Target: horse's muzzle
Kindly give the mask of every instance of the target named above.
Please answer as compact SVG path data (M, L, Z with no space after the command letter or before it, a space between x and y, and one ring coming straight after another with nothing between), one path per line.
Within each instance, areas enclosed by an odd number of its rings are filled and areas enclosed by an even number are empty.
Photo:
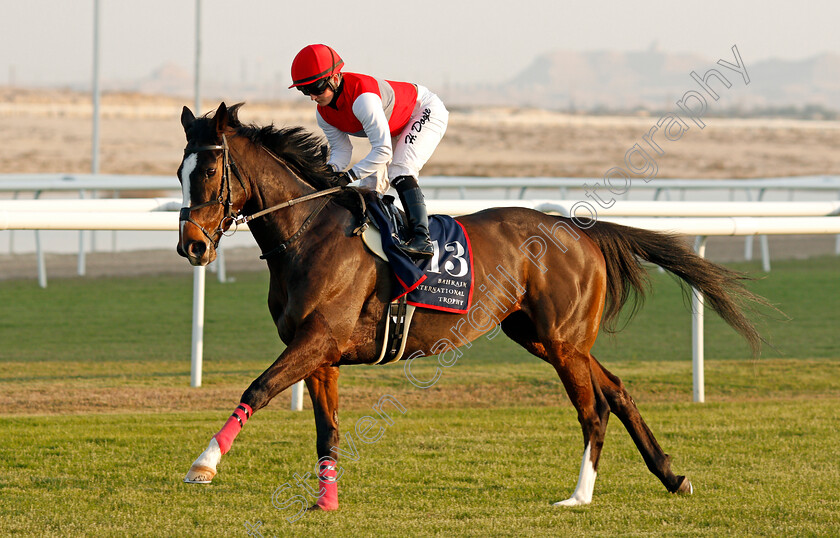
M196 266L205 266L216 259L216 251L212 244L201 240L192 239L187 241L185 245L179 242L176 248L176 252L181 256L187 258L191 265Z

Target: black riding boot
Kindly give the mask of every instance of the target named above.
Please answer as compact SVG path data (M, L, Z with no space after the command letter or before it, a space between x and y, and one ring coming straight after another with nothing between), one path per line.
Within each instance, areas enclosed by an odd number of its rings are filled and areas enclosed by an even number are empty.
M408 176L401 176L393 181L408 220L409 227L413 235L410 241L400 246L403 251L413 258L420 259L428 259L433 257L434 250L429 235L428 217L423 194L419 187L415 178Z

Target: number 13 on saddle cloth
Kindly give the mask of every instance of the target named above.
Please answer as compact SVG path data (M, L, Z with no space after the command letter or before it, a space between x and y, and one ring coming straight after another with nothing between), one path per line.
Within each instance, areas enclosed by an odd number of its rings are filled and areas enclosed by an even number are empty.
M393 291L392 301L406 295L407 304L419 307L459 314L465 314L470 310L472 299L473 277L472 250L467 232L458 221L446 215L430 215L429 220L430 235L434 249L434 255L431 259L413 260L397 246L399 239L391 221L379 203L369 203L367 209L372 221L380 231L382 249L394 272L397 282Z

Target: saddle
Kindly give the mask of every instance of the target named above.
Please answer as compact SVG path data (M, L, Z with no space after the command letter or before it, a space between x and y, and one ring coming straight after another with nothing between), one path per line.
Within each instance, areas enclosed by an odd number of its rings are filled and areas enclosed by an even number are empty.
M471 246L465 229L459 222L446 215L430 215L430 232L434 238L435 253L432 259L414 260L401 250L402 237L410 235L404 214L393 205L394 197L371 194L366 197L366 222L358 228L365 244L370 251L387 261L395 277L391 303L385 316L384 339L379 359L375 362L385 364L399 360L404 352L406 338L415 307L420 307L457 314L466 314L471 306L473 279Z

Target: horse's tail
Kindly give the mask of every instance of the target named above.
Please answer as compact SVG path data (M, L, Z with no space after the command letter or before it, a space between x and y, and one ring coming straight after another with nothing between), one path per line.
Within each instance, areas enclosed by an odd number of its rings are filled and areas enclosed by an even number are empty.
M701 292L707 304L725 321L746 339L752 349L754 355L758 353L762 339L752 322L744 314L745 305L749 302L770 306L765 299L752 293L744 287L744 281L751 279L747 275L713 263L695 254L678 235L656 232L599 221L585 231L586 235L596 243L604 255L607 271L607 293L603 324L608 331L615 331L615 322L620 311L631 295L635 296L634 308L631 317L639 308L649 287L647 271L640 264L638 258L648 261L679 277L681 285L687 284Z

